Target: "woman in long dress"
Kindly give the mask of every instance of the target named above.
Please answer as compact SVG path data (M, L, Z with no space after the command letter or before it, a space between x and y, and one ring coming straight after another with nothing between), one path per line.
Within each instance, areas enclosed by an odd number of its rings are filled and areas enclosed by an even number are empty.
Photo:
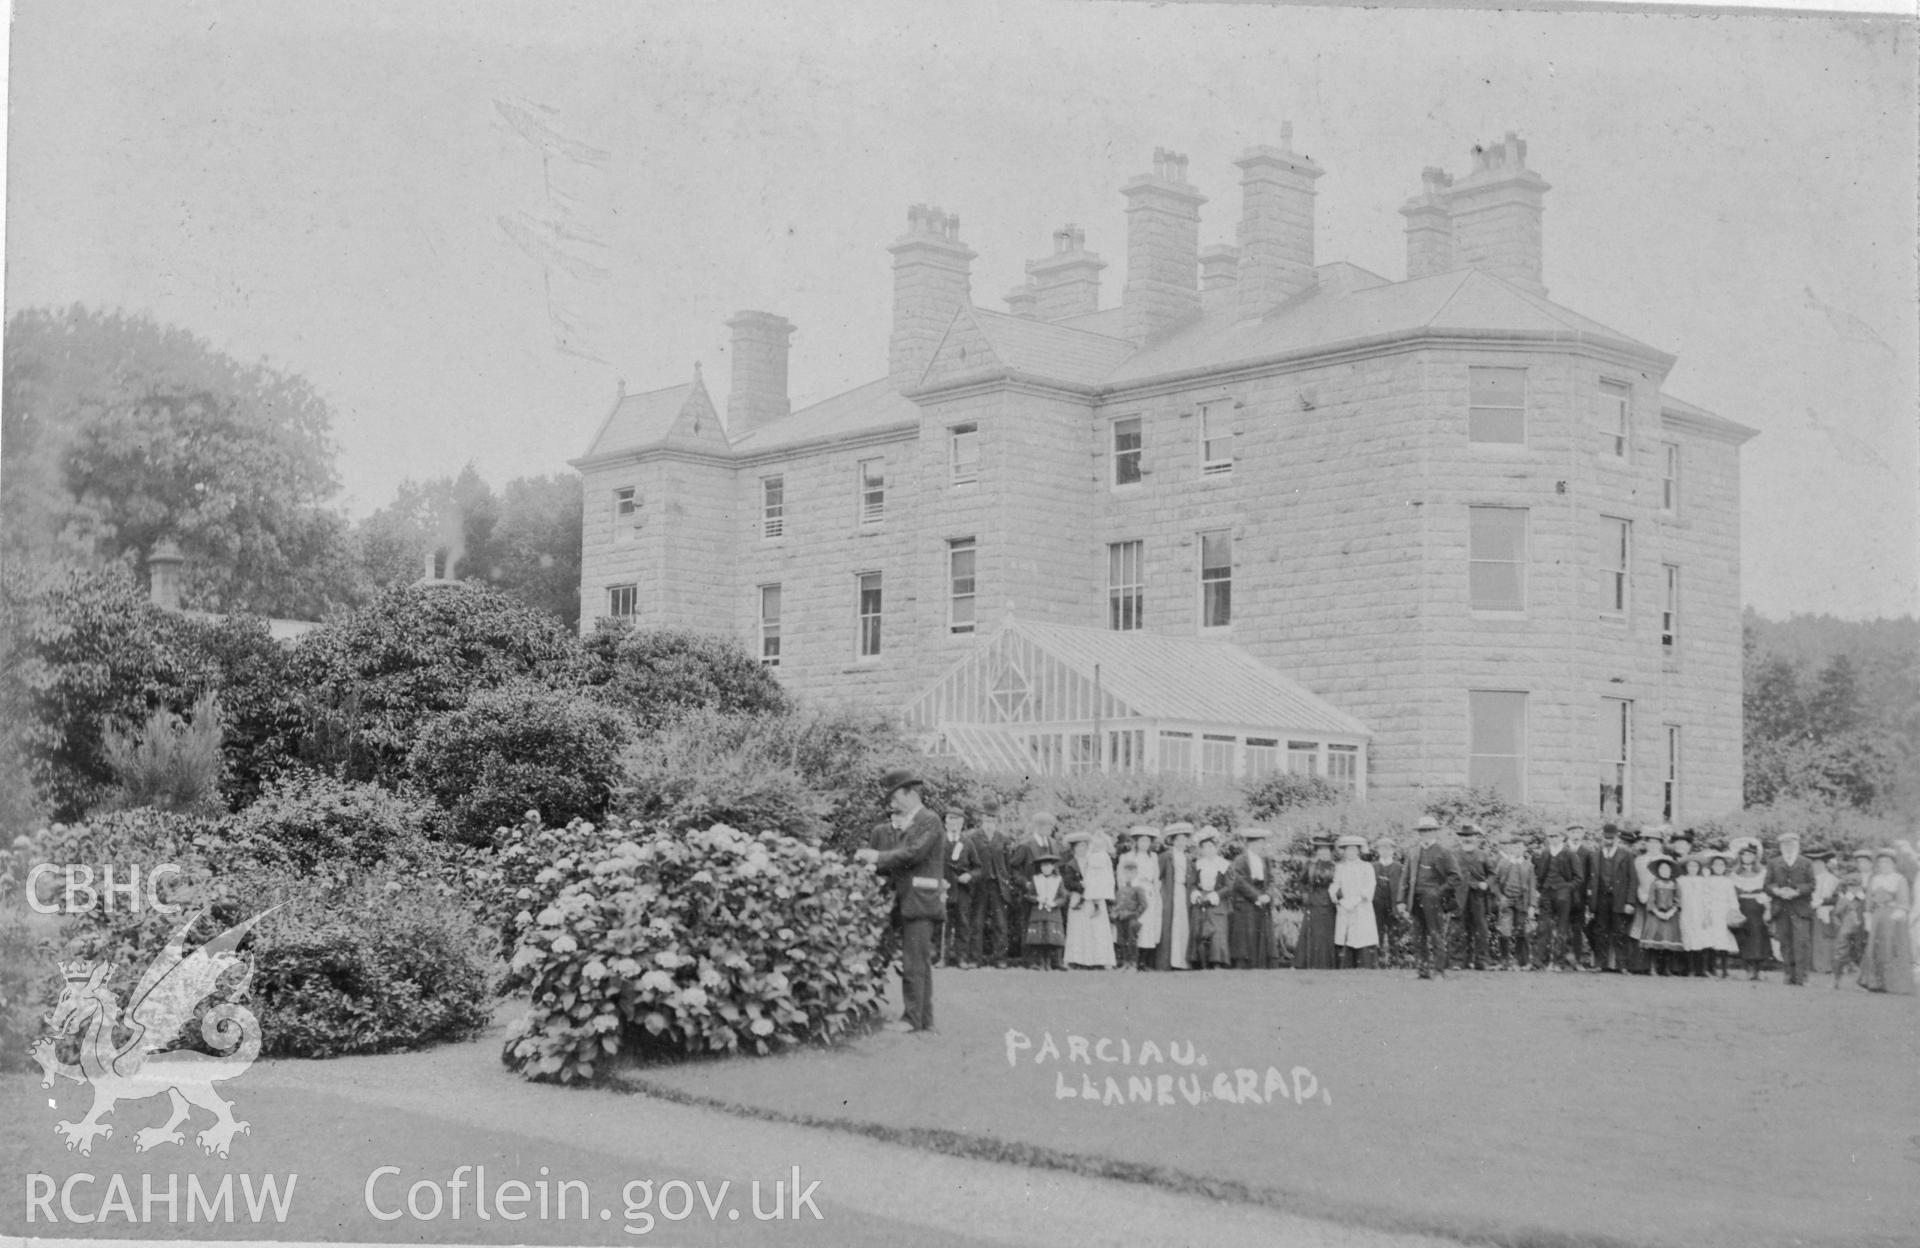
M1831 868L1832 850L1808 850L1802 855L1811 861L1815 874L1815 884L1811 899L1814 916L1812 929L1810 965L1814 975L1831 975L1834 971L1838 925L1834 904L1841 881Z
M1737 864L1731 875L1743 921L1736 931L1739 954L1751 980L1760 980L1762 969L1772 955L1768 923L1771 902L1765 886L1765 872L1760 864L1758 842L1746 837L1737 844Z
M1339 966L1372 969L1378 952L1379 936L1373 902L1377 888L1377 879L1373 865L1361 859L1367 842L1360 836L1343 836L1336 844L1341 859L1335 864L1333 880L1329 891L1336 908L1334 938Z
M1154 952L1160 942L1162 925L1162 900L1159 857L1155 849L1160 830L1149 825L1139 825L1129 829L1130 849L1122 856L1121 863L1131 862L1135 867L1134 881L1142 894L1144 906L1137 920L1136 950L1120 950L1120 957L1131 956L1141 970L1150 968Z
M1674 872L1674 861L1665 855L1650 859L1649 867L1652 877L1648 890L1647 916L1641 940L1642 947L1650 952L1656 974L1662 976L1685 972L1682 958L1684 947L1680 917L1680 895Z
M1897 867L1897 859L1891 850L1884 850L1876 855L1875 870L1867 884L1868 942L1859 981L1868 990L1902 995L1914 995L1915 987L1911 931L1909 926L1913 903L1912 887Z
M1336 906L1331 893L1336 868L1332 858L1333 840L1329 837L1316 837L1302 878L1305 912L1293 966L1299 969L1333 969L1336 963L1335 946Z
M1198 839L1198 853L1194 864L1190 897L1194 917L1189 958L1190 964L1197 970L1230 967L1231 863L1220 853L1218 830L1209 826L1201 830Z
M1074 875L1077 879L1076 895L1070 903L1067 916L1065 960L1067 966L1112 969L1116 963L1109 909L1116 893L1116 881L1111 853L1112 841L1104 831L1075 831L1066 838L1074 858Z

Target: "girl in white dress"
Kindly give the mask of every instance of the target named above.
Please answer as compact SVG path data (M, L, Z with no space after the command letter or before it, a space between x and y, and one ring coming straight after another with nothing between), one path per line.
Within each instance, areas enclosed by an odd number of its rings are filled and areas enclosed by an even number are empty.
M1338 968L1349 968L1357 966L1372 969L1376 958L1379 939L1373 902L1377 881L1373 866L1360 858L1367 842L1361 836L1344 836L1335 845L1339 855L1330 892L1336 906L1334 940Z

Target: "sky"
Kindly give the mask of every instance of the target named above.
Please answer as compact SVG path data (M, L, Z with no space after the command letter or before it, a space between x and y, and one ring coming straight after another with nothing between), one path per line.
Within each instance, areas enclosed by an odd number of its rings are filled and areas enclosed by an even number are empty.
M686 382L697 363L724 406L729 314L754 307L794 321L791 393L797 406L884 375L891 299L888 252L916 201L959 214L978 304L994 308L1069 220L1107 260L1103 301L1118 302L1126 265L1122 186L1163 146L1188 154L1206 243L1230 241L1240 205L1234 157L1293 123L1295 146L1319 163L1317 256L1404 276L1403 204L1428 164L1466 173L1471 146L1517 130L1547 182L1544 277L1554 300L1679 357L1666 391L1761 431L1743 450L1743 597L1765 615L1820 611L1857 619L1920 612L1920 272L1916 272L1916 80L1913 21L1848 17L1069 3L585 3L100 3L95 0L17 0L12 28L5 290L7 309L75 302L139 311L309 378L334 407L344 510L359 516L390 500L399 481L451 474L470 461L490 481L569 470L618 393Z

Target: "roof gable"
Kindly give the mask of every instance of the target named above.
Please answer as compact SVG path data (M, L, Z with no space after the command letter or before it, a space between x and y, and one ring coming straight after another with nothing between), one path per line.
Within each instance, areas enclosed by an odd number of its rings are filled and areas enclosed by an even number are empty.
M728 445L724 429L697 367L691 383L620 397L597 432L585 458L671 447L727 455Z
M960 308L922 378L921 386L948 385L1012 372L1026 378L1084 388L1095 387L1135 349L1129 341L1065 324L1010 315L970 306Z

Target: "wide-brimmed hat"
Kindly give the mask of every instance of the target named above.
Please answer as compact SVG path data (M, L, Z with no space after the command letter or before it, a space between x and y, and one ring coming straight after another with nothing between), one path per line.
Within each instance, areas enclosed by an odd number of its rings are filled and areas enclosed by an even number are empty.
M1251 840L1268 838L1272 835L1269 829L1256 825L1241 830L1240 834L1243 840Z
M1002 804L998 797L989 794L980 800L978 807L982 815L997 815L1002 810Z
M1563 830L1568 833L1577 832L1586 832L1587 826L1583 821L1577 820L1571 820L1565 824Z
M1482 835L1481 829L1477 825L1470 822L1464 822L1456 830L1456 835L1463 838L1478 837Z
M1730 864L1733 860L1734 855L1723 849L1711 849L1704 852L1699 856L1708 867L1716 859Z
M1195 839L1196 844L1207 843L1217 843L1220 838L1218 830L1210 825L1201 829Z
M1673 857L1661 853L1650 858L1647 864L1647 869L1650 874L1663 864L1678 874L1678 861Z
M1790 840L1797 844L1801 842L1801 837L1799 833L1791 830L1785 830L1778 834L1775 842L1783 844Z
M1441 827L1439 820L1431 814L1424 814L1417 819L1414 825L1414 831L1438 831Z
M1756 837L1738 837L1729 842L1728 851L1733 857L1737 858L1746 851L1751 850L1757 855L1761 848L1760 843Z
M1058 863L1062 860L1060 853L1054 849L1048 848L1034 856L1033 860L1036 865L1048 862Z
M1143 837L1157 843L1161 836L1160 830L1152 825L1142 825L1130 826L1125 835L1130 839L1138 839Z
M923 785L923 779L909 768L895 768L884 773L880 781L883 791L889 796L895 791L904 787Z
M1189 822L1182 821L1167 825L1162 831L1162 837L1169 842L1177 836L1185 835L1191 839L1195 831L1194 825Z
M1335 844L1336 848L1343 849L1349 847L1363 849L1367 848L1367 843L1364 837L1353 835L1340 836Z
M1092 834L1085 830L1075 830L1066 834L1062 839L1065 844L1074 845L1089 842L1092 838Z

